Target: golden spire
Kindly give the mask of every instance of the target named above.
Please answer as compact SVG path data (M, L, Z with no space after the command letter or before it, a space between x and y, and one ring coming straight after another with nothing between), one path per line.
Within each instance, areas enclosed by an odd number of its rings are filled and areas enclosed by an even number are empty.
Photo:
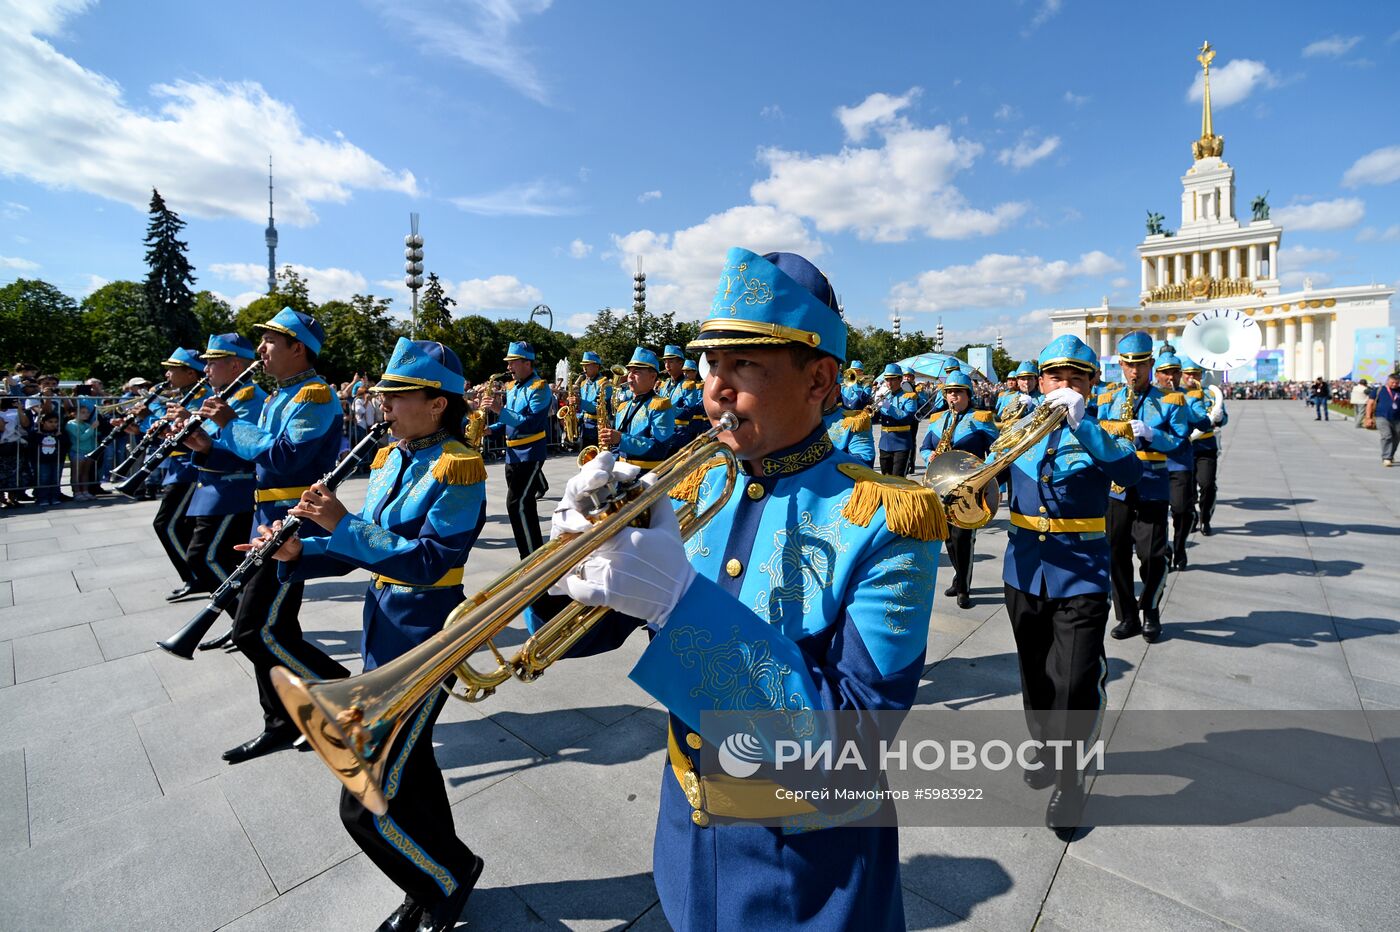
M1192 144L1193 155L1197 161L1208 157L1219 157L1223 155L1223 138L1214 134L1210 98L1209 73L1211 64L1217 52L1205 40L1196 58L1203 68L1203 102L1201 137Z

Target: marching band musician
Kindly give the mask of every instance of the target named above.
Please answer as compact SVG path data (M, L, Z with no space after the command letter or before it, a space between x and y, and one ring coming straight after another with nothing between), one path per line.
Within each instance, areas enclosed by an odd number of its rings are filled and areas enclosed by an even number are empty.
M583 448L597 444L599 409L600 403L606 408L612 396L614 389L609 379L605 376L600 375L602 361L598 353L591 351L585 351L582 358L584 377L577 390L580 401L580 409L577 413L581 423L580 442Z
M616 411L614 425L599 428L600 445L619 454L622 459L645 470L655 467L669 455L676 430L675 411L667 398L657 392L658 378L658 362L655 353L648 349L638 346L627 366L627 379L631 395Z
M256 478L254 523L265 528L286 515L312 484L334 466L340 449L343 424L342 408L333 390L315 370L316 358L326 338L323 326L312 316L286 306L271 319L256 326L262 335L258 350L264 373L277 381L277 389L266 399L257 423L243 421L234 408L215 397L205 401L199 413L218 427L207 432L195 432L185 443L198 453L222 450L254 463ZM233 627L233 643L252 664L264 717L264 732L223 754L223 759L233 765L289 746L298 735L270 682L271 668L284 665L307 680L346 677L349 671L304 639L298 619L304 584L280 580L274 563L268 562L253 573L241 593Z
M973 384L969 376L959 371L949 375L940 388L947 406L943 412L931 420L920 447L925 466L936 456L950 450L962 450L984 460L998 433L992 412L973 410L971 393ZM955 598L960 609L971 609L969 590L976 531L950 524L945 546L954 571L952 583L944 594Z
M1198 398L1206 407L1210 422L1209 426L1191 438L1192 453L1198 494L1199 524L1202 536L1211 536L1211 522L1217 495L1217 474L1219 447L1216 431L1228 422L1228 415L1223 400L1217 405L1213 394L1205 391L1202 382L1203 367L1187 357L1183 357L1182 375L1188 398Z
M670 399L672 391L676 389L684 380L683 376L684 350L678 345L669 344L664 346L660 361L662 367L656 389L657 394Z
M1152 381L1153 339L1143 331L1132 331L1119 340L1117 350L1125 384L1097 398L1097 419L1125 421L1131 430L1143 468L1142 479L1132 487L1111 489L1106 519L1111 561L1111 575L1114 611L1118 623L1110 632L1115 639L1125 639L1141 633L1149 643L1160 637L1160 603L1167 573L1167 535L1169 484L1166 458L1187 439L1185 398L1179 393L1164 394ZM1141 566L1143 589L1140 599L1134 595L1134 551ZM1127 403L1129 385L1134 396L1131 409Z
M1112 434L1084 410L1099 365L1096 353L1075 336L1063 334L1039 353L1038 368L1042 403L1065 408L1065 420L1008 468L1010 524L1003 571L1006 605L1016 642L1027 720L1033 738L1039 741L1091 739L1091 716L1064 713L1102 711L1106 678L1104 643L1110 579L1110 543L1104 534L1110 482L1132 487L1144 472L1127 432ZM1047 808L1047 825L1056 829L1072 829L1084 801L1083 775L1072 768L1055 772L1052 755L1042 755L1039 768L1025 770L1025 783L1037 789L1056 784Z
M683 365L683 394L679 400L674 392L671 399L674 408L679 401L683 402L683 407L677 409L677 433L672 445L678 448L708 427L703 405L703 381L700 377L698 363L694 360L686 359ZM682 418L686 423L682 429Z
M1196 485L1192 444L1188 439L1168 455L1169 498L1171 519L1171 530L1168 553L1169 570L1184 570L1187 565L1186 544L1196 518ZM1182 376L1182 361L1173 353L1164 351L1158 358L1155 371L1160 388L1168 394L1180 392ZM1199 392L1194 396L1183 393L1188 433L1209 429L1210 416Z
M1012 387L1001 393L996 400L996 419L1001 420L1008 416L1008 410L1018 402L1022 405L1021 416L1024 417L1033 411L1039 399L1039 368L1034 360L1024 360L1009 376Z
M847 453L870 467L874 466L875 450L870 412L866 408L844 409L841 400L845 388L838 383L824 409L824 418L830 439L837 451Z
M872 421L882 426L878 446L881 472L887 476L903 477L908 473L911 454L914 446L914 432L917 427L918 398L910 385L906 391L904 372L898 364L890 363L882 373L888 392L873 411Z
M739 709L780 725L807 719L784 710L843 710L869 729L869 711L909 709L923 665L943 512L935 494L901 478L882 476L833 448L821 415L839 380L847 330L826 277L799 255L730 250L711 313L690 348L707 353L706 410L712 418L731 412L740 426L722 437L743 463L738 486L709 525L683 545L672 510L653 507L651 527L616 535L558 584L571 598L644 620L656 634L630 676L671 712L654 851L654 876L665 917L676 930L753 929L904 929L897 827L864 823L886 803L834 801L831 813L777 794L771 766L743 779L705 770L701 750L731 735L702 712ZM611 457L600 456L572 479L554 519L554 534L576 529L583 495L612 479ZM705 468L674 489L671 496L706 506L723 492L722 471ZM769 819L779 825L732 824L734 819Z
M380 449L374 461L365 501L358 515L350 513L329 488L316 482L289 513L319 526L328 535L290 541L275 554L284 581L343 575L359 567L373 573L363 606L362 652L366 672L392 660L436 634L454 607L463 600L463 567L485 521L485 467L481 457L463 444L464 380L458 357L440 343L400 338L381 381L371 390L381 395L385 419L398 443ZM402 905L378 928L430 932L453 928L481 873L485 862L457 837L444 781L433 752L432 728L448 696L437 689L400 734L388 754L387 813L378 817L342 788L339 813L346 830L375 865L407 895Z
M187 553L187 561L198 591L213 592L241 561L235 547L249 540L252 524L256 479L253 463L227 450L213 449L207 455L195 453L192 458L197 474L196 485L188 513L194 520L194 530ZM233 382L257 357L252 341L236 333L210 335L205 353L201 357L205 362L210 388L216 392ZM237 392L227 402L241 420L250 424L258 422L267 394L257 383L250 383ZM205 643L210 648L219 647L231 640L232 630ZM206 421L206 430L215 426Z
M188 551L196 523L187 513L195 490L196 471L187 450L175 450L161 465L161 485L164 491L153 523L156 534L182 581L182 585L165 596L167 601L175 601L201 590L198 574L191 568ZM162 364L166 366L165 377L181 396L198 382L206 368L197 349L176 348ZM164 410L162 416L173 423L187 412ZM206 387L190 401L191 406L200 403L209 394Z
M865 376L862 362L858 360L853 360L845 373L845 382L840 387L840 400L842 407L849 411L856 410L864 411L869 408L873 401L872 390L861 381Z
M505 360L512 377L504 392L492 396L491 410L497 415L497 420L488 430L504 432L506 451L505 475L507 486L506 507L519 553L522 558L540 547L543 542L536 502L549 490L543 467L547 456L549 421L552 393L547 382L535 376L535 351L527 341L511 342Z

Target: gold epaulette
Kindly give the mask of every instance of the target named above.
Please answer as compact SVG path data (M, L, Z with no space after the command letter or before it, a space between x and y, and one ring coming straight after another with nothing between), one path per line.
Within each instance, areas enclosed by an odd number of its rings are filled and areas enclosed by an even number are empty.
M948 535L947 522L942 503L934 491L904 478L883 475L859 463L842 463L837 466L842 474L856 482L842 513L846 519L859 526L867 527L876 512L883 506L887 528L895 534L924 541L944 540Z
M653 398L649 404L649 408L654 411L663 411L671 408L671 401L667 398L658 396Z
M1206 393L1201 389L1195 389L1186 393L1189 398L1203 399Z
M433 478L441 483L451 485L468 485L485 482L487 477L483 458L458 441L449 441L443 445L442 451L432 468Z
M980 421L986 423L995 423L995 417L994 412L986 410L979 410L974 412L974 420Z
M303 386L293 399L293 403L327 403L332 401L332 394L329 386L322 382L312 382Z
M683 383L683 387L688 390L693 390L702 388L703 384L702 382L691 380L689 380Z
M236 392L231 400L236 401L247 401L252 399L256 391L256 385L249 385Z
M863 410L855 410L842 415L842 424L847 430L859 433L871 430L872 426L870 412Z
M1109 419L1098 421L1099 426L1106 432L1114 436L1131 441L1135 440L1130 422L1126 420Z
M916 392L907 392L909 393L904 393L901 397L905 399L915 399L921 396Z
M517 383L512 379L505 384L504 389L505 391L509 391L515 388Z
M674 500L694 503L698 502L698 496L700 488L707 473L715 467L724 465L725 461L724 457L715 457L698 468L687 476L671 489L670 496Z
M533 391L543 387L547 384L543 379L538 378L533 382L531 383L530 387Z
M1183 394L1179 392L1171 392L1173 393L1164 394L1161 400L1162 404L1179 405L1185 405L1185 398Z
M1115 392L1111 391L1110 392L1104 393L1098 395L1096 401L1097 405L1107 405L1111 404L1115 396Z
M378 449L371 465L372 470L381 468L388 460L395 446L392 444Z

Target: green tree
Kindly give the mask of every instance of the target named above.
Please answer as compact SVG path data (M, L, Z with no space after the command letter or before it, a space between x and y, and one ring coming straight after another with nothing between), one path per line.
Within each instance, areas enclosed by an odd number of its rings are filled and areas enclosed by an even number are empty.
M198 322L202 338L200 346L205 346L210 335L233 332L234 316L232 308L229 303L208 290L203 290L195 295L192 310Z
M71 367L78 367L73 375L87 375L82 369L89 356L78 306L73 299L45 281L34 279L19 279L0 288L0 363L10 366L20 362L33 363L43 372L66 375Z
M147 249L145 257L149 272L144 286L152 320L156 330L167 342L180 346L192 346L198 342L200 335L199 323L193 312L194 294L190 286L194 283L193 269L186 256L187 244L178 237L185 224L174 211L169 209L157 190L153 189L150 205L150 216L145 243Z
M320 305L316 316L326 330L326 339L317 362L318 371L333 381L345 381L359 373L371 376L381 373L403 328L390 316L389 309L392 299L356 294L348 301L331 300Z
M576 341L571 335L547 329L533 320L526 321L504 319L495 322L495 328L503 343L503 348L511 342L526 341L532 345L536 353L535 366L538 376L552 383L556 364L559 360L569 358ZM504 368L503 353L495 358L493 372L501 372ZM570 371L578 372L577 366Z
M631 312L620 312L610 308L599 310L582 337L577 340L570 358L572 371L580 371L579 365L583 351L597 351L608 366L627 363L638 343L638 316ZM660 354L667 344L684 347L699 335L699 322L676 321L674 310L660 314L646 313L641 319L642 344Z
M436 273L430 273L427 278L426 286L419 301L417 321L417 339L436 341L450 346L453 331L451 308L458 303L446 294Z
M505 371L504 358L508 345L493 321L481 315L469 315L452 321L451 339L439 341L452 348L462 364L465 377L474 384L484 381L492 375Z
M251 339L257 340L256 326L269 320L286 307L315 316L318 306L311 300L307 282L288 264L277 273L277 290L253 300L234 315L233 330Z
M158 381L163 367L159 364L174 349L174 345L156 329L151 319L144 285L130 281L116 281L103 286L88 296L82 304L82 321L89 345L88 356L91 360L91 373L111 385L138 375Z

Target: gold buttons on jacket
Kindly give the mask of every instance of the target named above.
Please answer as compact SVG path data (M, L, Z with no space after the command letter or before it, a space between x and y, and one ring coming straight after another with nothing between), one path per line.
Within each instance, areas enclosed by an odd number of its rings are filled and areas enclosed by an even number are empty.
M1046 514L1048 510L1047 507L1043 505L1039 507L1039 512L1042 514Z
M760 500L765 494L765 490L761 484L754 482L747 485L746 493L751 500L756 501Z
M1052 480L1052 475L1048 473L1042 474L1041 479L1042 482L1048 483Z
M737 558L732 558L725 564L725 570L728 575L732 577L737 577L743 572L743 565Z
M703 742L701 736L694 732L686 734L686 742L689 747L695 750L701 749Z
M1054 456L1056 451L1054 447L1050 447L1046 449L1045 454L1047 456Z

